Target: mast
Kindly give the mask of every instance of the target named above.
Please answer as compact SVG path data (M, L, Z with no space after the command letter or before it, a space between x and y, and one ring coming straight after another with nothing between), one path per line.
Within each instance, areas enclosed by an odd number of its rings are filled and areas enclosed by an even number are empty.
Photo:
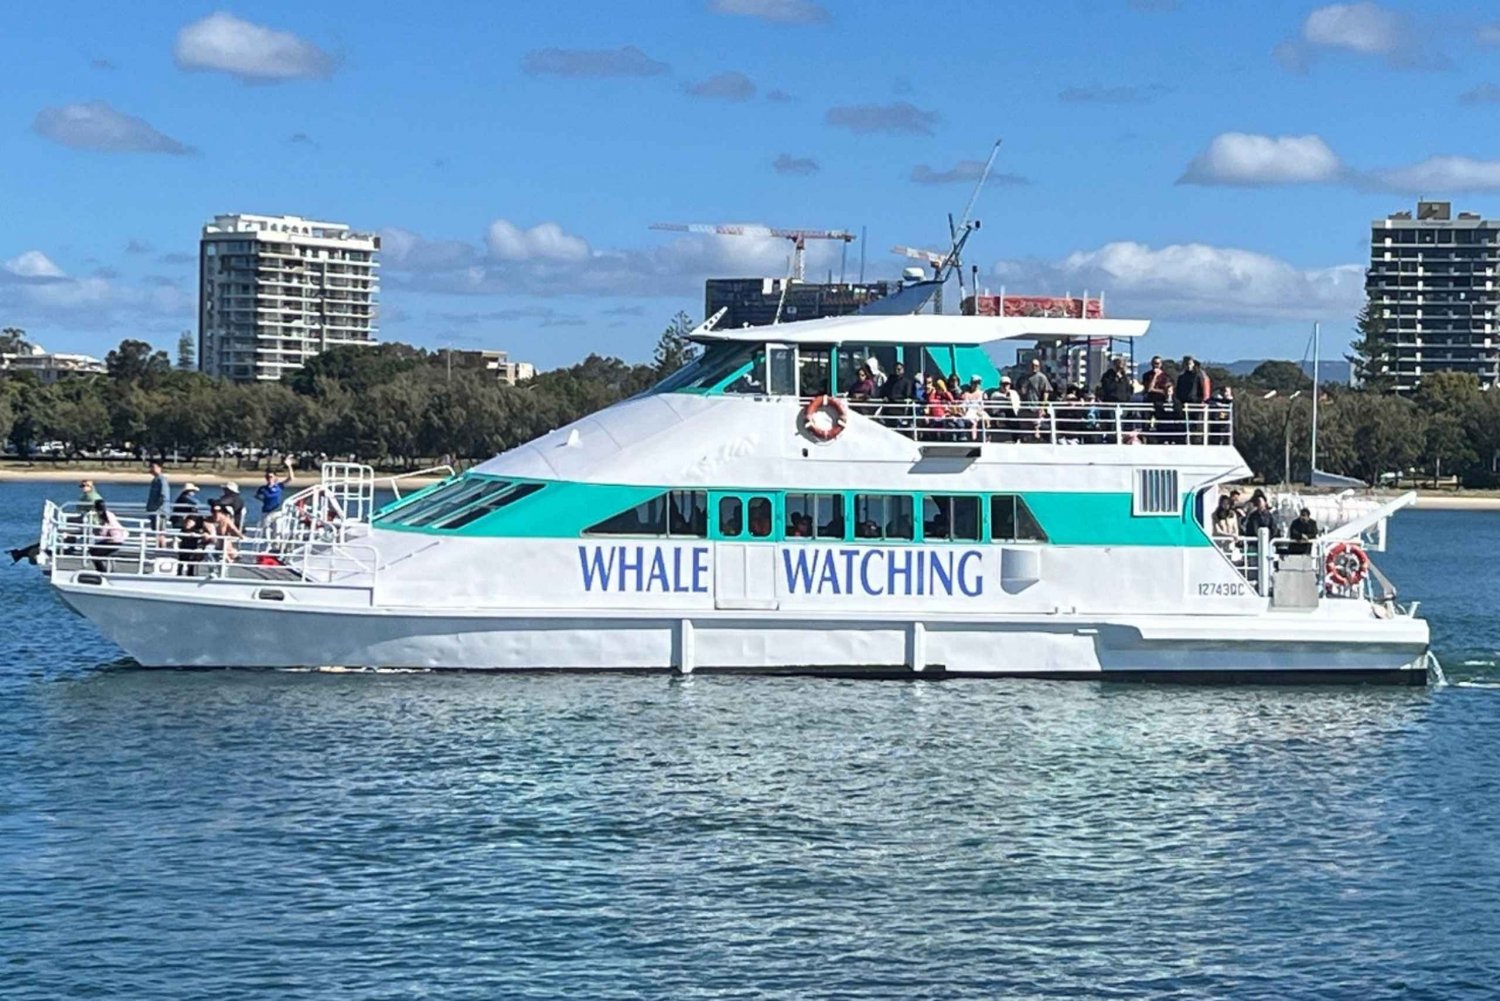
M1311 440L1311 451L1309 486L1315 485L1317 474L1317 446L1319 393L1318 378L1320 360L1319 355L1319 346L1320 324L1315 320L1313 332L1312 415Z

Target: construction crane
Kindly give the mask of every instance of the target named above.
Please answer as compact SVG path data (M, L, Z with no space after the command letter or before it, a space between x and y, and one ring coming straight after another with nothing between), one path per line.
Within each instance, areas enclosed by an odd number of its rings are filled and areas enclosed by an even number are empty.
M791 277L798 281L805 280L805 249L807 240L840 240L846 245L857 238L854 234L841 230L784 229L755 225L656 223L649 227L653 230L698 233L731 236L772 237L790 240L793 245L793 255L791 267Z

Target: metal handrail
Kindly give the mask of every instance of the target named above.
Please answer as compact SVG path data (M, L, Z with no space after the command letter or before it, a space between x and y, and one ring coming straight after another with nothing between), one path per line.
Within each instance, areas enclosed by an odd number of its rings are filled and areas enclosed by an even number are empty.
M1071 400L1014 403L1001 399L943 401L939 403L915 401L887 401L871 398L842 397L852 415L861 415L916 441L964 443L1132 444L1231 445L1233 438L1233 411L1231 401L1158 407L1150 403L1123 403ZM804 407L817 397L803 397L800 401Z
M423 476L429 476L439 472L446 472L445 479L450 479L457 475L457 471L450 464L440 464L418 470L392 475L385 479L397 500L401 499L400 489L397 485L400 480Z
M233 569L282 567L296 575L295 583L318 585L355 585L373 588L381 554L375 547L306 537L291 539L270 534L250 534L238 539L182 531L177 527L158 526L155 516L116 515L124 534L118 545L104 541L99 524L49 501L44 507L40 552L54 569L62 561L77 561L81 568L102 562L111 577L189 576L206 579L234 578Z

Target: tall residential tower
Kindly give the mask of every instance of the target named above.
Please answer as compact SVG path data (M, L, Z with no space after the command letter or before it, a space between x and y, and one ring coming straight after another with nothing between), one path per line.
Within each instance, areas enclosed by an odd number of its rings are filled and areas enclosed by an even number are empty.
M1500 266L1500 220L1487 220L1474 213L1460 212L1454 219L1450 202L1420 201L1414 214L1406 210L1373 222L1367 290L1384 319L1389 348L1384 360L1385 371L1394 378L1396 392L1408 393L1415 390L1423 375L1436 371L1473 372L1486 387L1500 381L1500 351L1496 335L1496 314L1500 299L1495 280Z
M351 231L347 225L287 216L232 214L218 216L203 228L200 246L199 368L203 372L241 382L277 380L323 350L340 345L373 343L377 332L379 236Z

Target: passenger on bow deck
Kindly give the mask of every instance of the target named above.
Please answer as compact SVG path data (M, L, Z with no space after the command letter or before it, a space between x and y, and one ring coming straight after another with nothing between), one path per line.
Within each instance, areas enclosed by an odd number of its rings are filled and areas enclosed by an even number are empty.
M206 551L212 544L212 530L201 516L195 514L184 517L178 536L177 545L178 551L176 572L178 576L195 576L198 564L202 562Z
M218 547L223 555L225 562L234 562L238 554L233 539L244 539L244 534L236 525L232 514L226 506L214 502L211 506L211 525L213 534L218 541Z
M107 509L106 502L101 498L95 501L89 523L95 544L89 547L87 554L91 559L96 570L101 573L108 572L108 558L120 549L126 538L126 533L123 525L114 514Z

